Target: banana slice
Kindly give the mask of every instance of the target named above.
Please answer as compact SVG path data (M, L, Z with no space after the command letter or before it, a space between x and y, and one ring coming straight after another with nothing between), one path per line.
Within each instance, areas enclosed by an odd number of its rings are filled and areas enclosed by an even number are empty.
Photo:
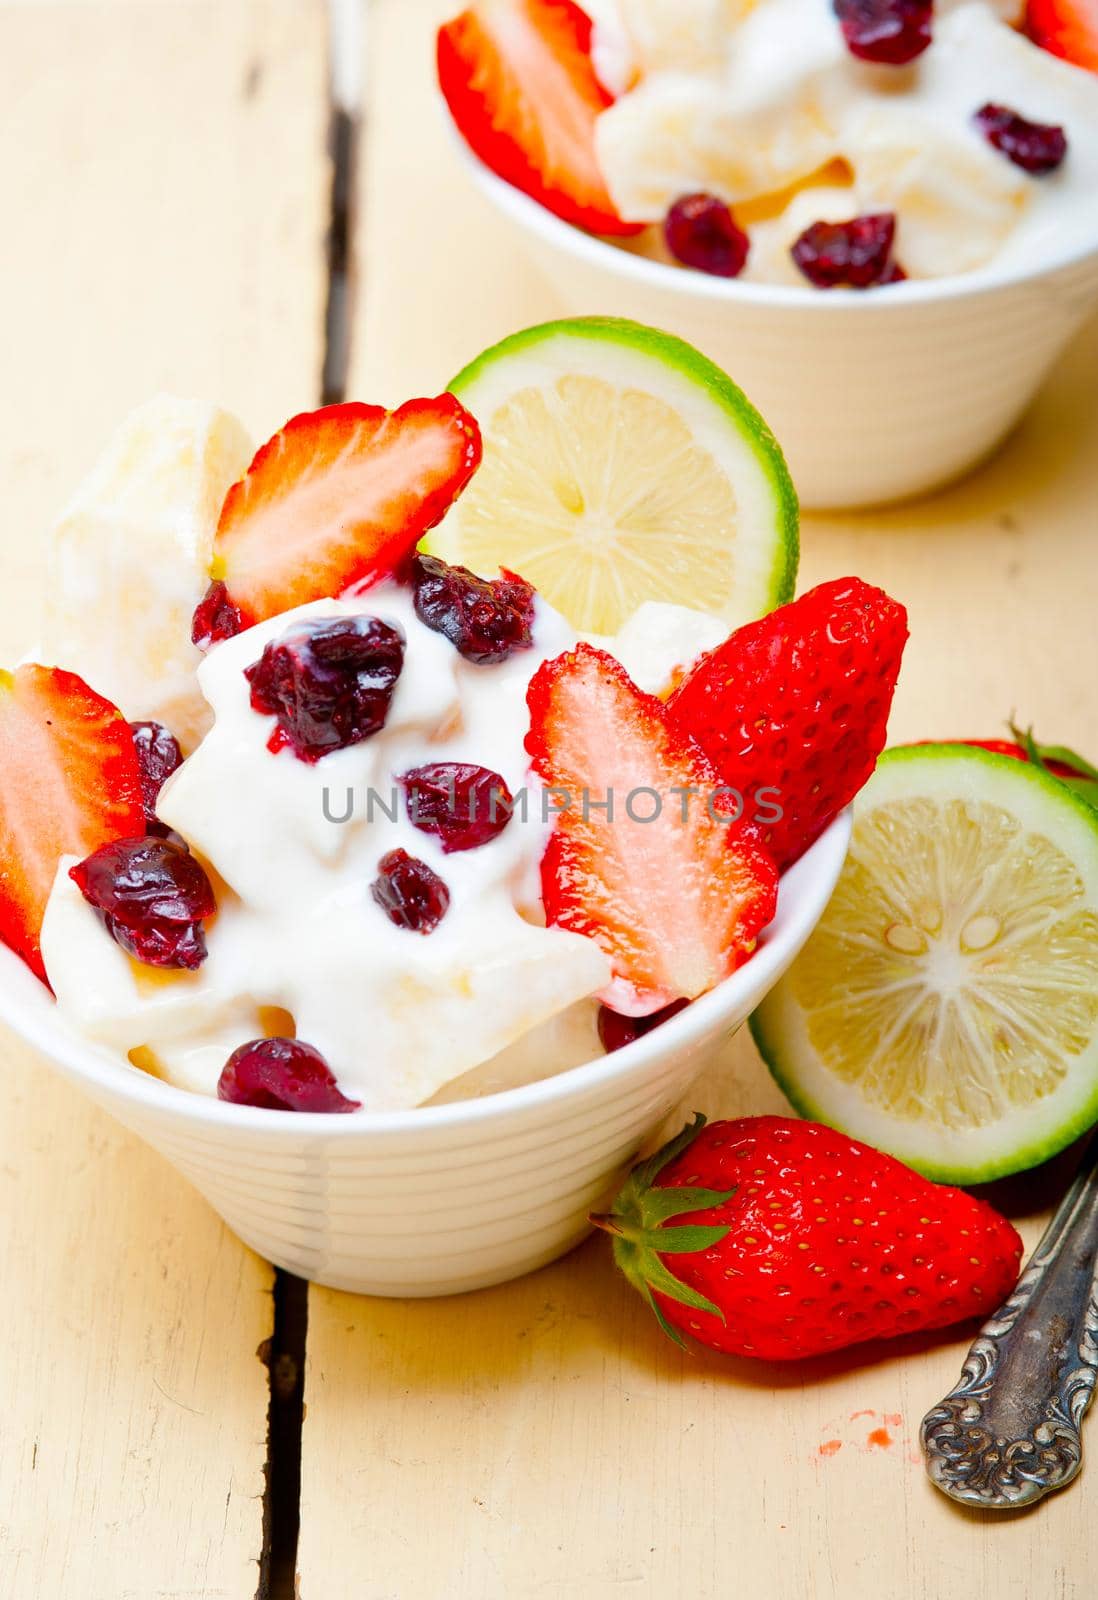
M835 129L849 60L830 10L805 4L805 0L762 0L728 31L727 50L711 71L661 70L649 76L600 116L595 127L599 160L614 201L624 214L645 221L658 221L679 196L704 189L734 204L793 186L841 154Z
M200 657L190 641L192 613L206 586L213 537L224 495L249 464L253 448L242 425L231 414L199 401L158 396L124 420L49 536L49 582L40 659L78 672L133 720L153 718L166 724L187 750L194 746L210 722L209 711L194 679Z
M859 212L894 211L898 217L895 256L911 277L932 277L969 271L987 263L999 250L1021 216L1029 198L1025 174L1001 157L963 120L954 125L902 106L867 106L850 119L845 138L845 153L854 170Z
M622 94L637 78L661 71L707 72L721 69L731 31L763 0L588 0L586 7L595 24L593 54L599 76L613 94Z
M1023 21L1026 9L1025 0L976 0L981 4L999 20L1012 28L1019 28ZM972 0L936 0L935 7L936 17L941 18L949 13L974 2Z
M794 193L776 214L752 225L750 229L750 250L744 276L746 280L805 288L808 282L795 264L791 253L793 244L802 232L815 222L822 221L836 223L849 220L862 210L852 188L847 185L825 183L804 188Z
M757 107L739 116L731 106L724 83L660 73L605 111L596 124L596 142L600 162L615 204L623 214L648 223L662 220L671 204L684 194L700 191L717 194L731 205L792 186L840 154L833 125L817 98L808 94L799 103Z
M43 960L62 1013L88 1037L122 1052L144 1045L189 1039L234 1020L242 1030L236 1041L255 1036L255 1003L245 994L219 990L212 975L220 965L207 963L197 972L157 969L134 960L116 944L68 874L78 858L66 855L59 864L42 927ZM215 922L211 934L211 951L216 951L219 928Z

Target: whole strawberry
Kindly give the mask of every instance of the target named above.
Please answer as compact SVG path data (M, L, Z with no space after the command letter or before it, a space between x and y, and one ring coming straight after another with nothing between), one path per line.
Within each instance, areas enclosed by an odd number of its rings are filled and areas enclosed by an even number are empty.
M905 607L859 579L849 577L820 585L791 603L735 631L725 643L700 658L669 701L673 721L693 738L719 770L722 782L745 796L745 817L759 821L762 839L782 869L798 857L866 782L885 743L888 717L908 630Z
M1010 741L999 739L963 740L959 742L1036 765L1049 774L1059 779L1091 805L1098 808L1098 768L1068 746L1038 744L1031 728L1022 729L1011 722L1009 726L1014 738Z
M1023 1243L1013 1226L986 1204L955 1188L933 1184L894 1159L825 1126L771 1115L710 1123L698 1114L693 1124L630 1175L610 1214L591 1218L613 1236L615 1261L648 1301L665 1331L681 1345L684 1333L721 1352L783 1361L821 1354L860 1342L945 1326L996 1309L1017 1281Z

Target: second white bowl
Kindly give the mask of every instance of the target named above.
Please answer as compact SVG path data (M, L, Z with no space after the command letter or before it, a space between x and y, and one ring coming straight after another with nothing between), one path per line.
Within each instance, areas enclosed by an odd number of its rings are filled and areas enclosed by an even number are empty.
M880 503L932 490L963 472L989 453L1019 418L1061 350L1098 301L1098 246L1023 270L990 267L949 279L913 281L866 293L764 285L716 278L641 257L571 226L492 173L455 140L466 166L488 199L512 223L567 314L617 314L659 327L688 339L729 372L766 419L780 441L804 507L822 509Z
M395 1113L325 1116L241 1107L174 1088L90 1044L66 1025L49 993L10 951L0 947L0 1019L44 1054L71 1082L164 1154L206 1197L241 1239L281 1267L332 1287L388 1296L427 1296L476 1289L528 1272L568 1250L586 1234L588 1213L608 1199L637 1152L794 959L827 905L845 858L851 825L848 810L781 879L777 913L752 959L715 989L664 1025L612 1055L529 1085L479 1099ZM369 1049L369 1018L363 1018L363 1049Z

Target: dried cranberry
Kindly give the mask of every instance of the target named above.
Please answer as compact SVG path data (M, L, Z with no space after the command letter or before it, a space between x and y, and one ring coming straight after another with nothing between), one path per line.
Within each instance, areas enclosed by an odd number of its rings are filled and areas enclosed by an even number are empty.
M599 1010L597 1024L600 1041L605 1052L612 1053L648 1033L684 1009L691 1003L685 999L680 999L657 1011L646 1016L638 1017L624 1016L603 1005Z
M987 103L974 114L974 121L990 143L1016 165L1032 175L1044 175L1059 167L1067 154L1067 141L1063 127L1032 122L1004 106Z
M217 1091L219 1099L236 1104L298 1112L344 1113L359 1109L361 1103L349 1099L342 1094L328 1064L315 1048L298 1040L276 1037L255 1040L236 1048L220 1074Z
M207 955L202 920L215 912L216 904L211 884L201 865L180 842L154 837L117 840L103 846L69 872L88 902L95 908L109 933L120 946L138 960L156 967L197 969Z
M845 43L854 56L870 62L902 66L918 57L931 43L933 8L932 0L833 0L834 10L839 20Z
M738 276L746 263L749 247L748 235L737 225L728 206L717 197L703 192L680 197L669 209L664 224L665 239L670 252L684 264L710 274L729 278Z
M152 720L130 723L140 771L142 794L147 833L166 838L170 831L156 816L156 805L163 783L182 763L182 753L176 738L161 724Z
M370 887L373 898L395 925L426 936L436 928L448 909L450 897L446 884L427 864L402 849L396 849L386 854L379 863L379 875Z
M251 705L256 711L277 716L278 726L269 745L274 751L289 745L300 759L311 764L332 752L358 743L382 729L403 664L404 642L399 632L379 619L364 616L299 623L267 645L260 660L244 671L251 686Z
M505 573L497 580L484 580L462 566L451 566L433 556L416 555L412 562L411 573L416 614L425 626L447 637L463 657L480 665L503 661L515 651L531 647L534 612L534 588L513 574Z
M866 288L897 280L892 275L896 269L890 255L895 233L896 218L892 212L860 216L839 224L819 221L812 224L796 239L791 251L794 261L805 276L817 287L830 288L841 285Z
M410 821L419 829L438 838L445 854L472 849L493 839L507 826L512 814L513 798L503 778L496 772L476 765L457 763L433 763L408 771L399 780L405 790L407 811Z
M205 595L195 610L192 622L192 642L202 649L232 637L242 631L243 621L240 612L230 598L225 584L219 580L211 583Z

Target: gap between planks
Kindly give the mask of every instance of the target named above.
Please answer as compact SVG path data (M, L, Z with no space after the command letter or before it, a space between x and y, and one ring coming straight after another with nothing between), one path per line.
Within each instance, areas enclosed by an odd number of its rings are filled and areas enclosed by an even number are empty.
M257 1600L299 1600L297 1557L300 1530L302 1457L309 1284L305 1280L276 1267L273 1288L273 1328L267 1351L269 1382L267 1457L264 1471L263 1542ZM326 250L326 297L320 393L323 406L345 400L350 357L353 308L353 203L360 116L357 69L363 20L361 0L328 0L328 146L331 165Z

